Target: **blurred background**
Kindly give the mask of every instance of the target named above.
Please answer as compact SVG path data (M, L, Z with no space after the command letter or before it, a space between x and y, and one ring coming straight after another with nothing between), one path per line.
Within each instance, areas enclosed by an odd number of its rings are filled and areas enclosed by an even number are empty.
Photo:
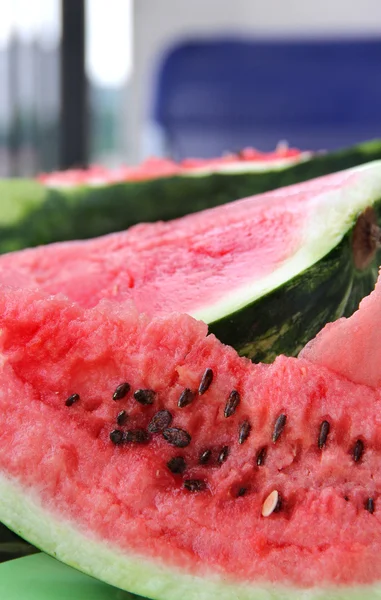
M272 150L280 139L292 145L314 150L337 148L381 135L381 0L322 0L318 3L299 0L194 0L15 0L0 0L0 176L30 176L42 171L99 163L113 167L125 162L134 164L153 154L180 159L187 156L212 156L251 145L263 150Z

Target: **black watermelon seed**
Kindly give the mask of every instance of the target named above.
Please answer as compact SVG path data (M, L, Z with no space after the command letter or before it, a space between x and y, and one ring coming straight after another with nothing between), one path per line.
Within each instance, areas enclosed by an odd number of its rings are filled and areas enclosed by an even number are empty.
M66 399L65 404L67 407L71 407L74 403L78 402L80 398L79 394L75 393L74 393Z
M272 441L275 443L279 438L284 428L287 418L288 417L284 414L280 414L277 419L274 426L272 437Z
M371 514L375 513L374 512L374 502L373 498L368 498L365 503L365 509Z
M247 488L243 487L239 488L239 489L237 493L237 497L241 497L245 495L247 491Z
M127 412L124 410L123 410L119 412L116 419L118 425L124 425L128 417Z
M353 448L352 452L353 460L356 462L360 461L363 455L364 449L364 445L361 439L357 440Z
M224 412L224 416L227 418L231 416L235 413L237 407L240 401L240 395L237 390L233 390L229 395L228 400L227 400Z
M201 464L205 464L210 460L211 456L211 450L209 449L207 449L200 454L199 459L199 463Z
M142 429L137 429L133 430L130 430L126 432L123 436L123 440L128 443L144 443L148 442L149 438L149 435L147 431Z
M267 452L267 448L265 446L258 451L256 458L256 462L257 466L263 466L264 464Z
M172 420L172 414L167 410L161 410L156 413L153 417L150 423L147 428L150 433L157 433L167 429L170 424Z
M129 383L125 382L117 386L113 394L113 400L118 400L123 398L127 395L130 390L130 386Z
M205 482L203 480L193 479L189 479L184 481L184 488L191 492L196 492L200 491L205 490L206 486Z
M185 471L186 467L186 463L184 458L180 456L179 456L171 458L167 463L167 466L170 471L175 474L181 474Z
M184 407L189 405L193 400L195 396L195 393L191 390L189 388L185 388L181 394L178 401L178 407L180 408L184 408Z
M239 429L239 444L243 444L247 439L249 436L251 430L251 426L250 422L246 420L241 425Z
M149 405L153 404L155 395L155 391L148 389L139 389L134 392L134 397L140 404L145 405Z
M318 448L321 449L326 445L327 438L330 430L330 425L328 421L324 420L321 424L319 433L318 442Z
M177 428L168 428L163 431L163 435L167 442L174 446L183 448L189 445L191 441L191 437L189 433L184 430Z
M112 431L111 432L109 437L113 444L118 445L122 443L123 441L123 432L120 430L116 429Z
M220 464L224 463L227 459L229 454L229 448L228 446L224 446L221 450L217 459L219 464Z
M213 379L213 371L211 368L207 368L204 373L201 380L198 390L199 395L202 395L207 391L211 384Z

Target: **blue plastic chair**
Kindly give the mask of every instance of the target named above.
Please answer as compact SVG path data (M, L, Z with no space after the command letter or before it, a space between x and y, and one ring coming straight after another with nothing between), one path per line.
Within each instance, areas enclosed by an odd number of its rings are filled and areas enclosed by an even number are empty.
M279 140L287 140L291 145L315 150L337 148L381 135L381 37L379 40L297 41L192 41L178 46L169 51L159 66L154 94L153 119L164 131L168 153L178 159L188 156L211 156L251 145L266 151L273 150Z

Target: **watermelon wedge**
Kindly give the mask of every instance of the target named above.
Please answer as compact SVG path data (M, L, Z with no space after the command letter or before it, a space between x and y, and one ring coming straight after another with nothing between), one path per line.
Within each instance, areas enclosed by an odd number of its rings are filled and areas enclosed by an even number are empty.
M328 324L320 334L303 349L301 356L319 365L324 365L340 375L360 384L369 385L375 388L381 388L381 373L379 368L381 357L378 345L379 333L381 326L381 311L377 310L379 299L376 292L362 301L360 305L361 310L355 313L350 320L340 319L333 324ZM358 335L357 353L343 353L339 359L340 351Z
M83 242L68 242L6 255L0 257L0 283L40 288L52 294L61 293L85 307L95 306L102 298L123 302L132 300L140 312L151 315L166 314L174 311L185 312L206 322L219 339L255 361L271 362L278 354L294 355L328 322L353 312L362 298L373 289L381 259L380 245L381 201L381 162L377 161L357 168L232 203L167 223L140 225L125 232Z
M246 148L238 153L229 153L224 156L210 159L191 158L178 162L164 158L151 158L136 166L124 166L114 169L108 169L99 165L94 165L86 169L73 169L41 174L37 179L48 187L57 188L66 188L76 187L81 185L90 186L108 185L114 183L140 181L178 176L189 176L198 177L215 173L232 174L277 171L306 160L313 156L311 152L303 152L286 146L281 145L273 152L264 153L252 148Z
M381 278L375 291L354 316L323 329L314 346L314 362L306 358L279 357L272 365L254 365L207 333L206 325L186 315L174 314L150 319L130 307L104 301L94 309L84 309L61 297L49 296L37 291L2 287L0 297L1 360L0 381L0 520L25 538L64 562L119 587L157 600L268 599L378 598L381 594L380 461L381 401L380 386L365 372L372 356L362 355L371 322L376 328L381 318ZM344 368L345 376L325 367L324 338L335 344L335 331L345 345L336 344L337 352L359 364L361 383ZM378 339L370 354L379 356Z
M252 149L246 149L237 154L211 160L189 159L180 164L165 160L150 160L137 167L122 167L113 171L101 167L42 175L38 181L26 180L0 180L1 205L0 210L0 253L62 240L89 238L125 229L140 222L149 222L172 219L248 196L338 171L381 158L381 140L375 140L333 153L315 155L280 146L274 153L261 153Z

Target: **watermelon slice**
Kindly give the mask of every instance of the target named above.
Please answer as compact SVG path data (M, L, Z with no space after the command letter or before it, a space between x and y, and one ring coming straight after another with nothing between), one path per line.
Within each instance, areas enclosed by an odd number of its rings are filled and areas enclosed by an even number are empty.
M243 200L167 223L140 225L128 231L85 242L69 242L7 255L0 258L0 282L38 288L51 293L61 293L85 307L95 306L103 297L122 302L133 300L139 311L152 315L181 311L205 321L220 340L233 346L239 353L257 361L269 362L279 354L295 355L327 322L352 313L362 298L373 289L381 259L379 223L381 215L381 161Z
M375 388L381 388L381 374L379 366L381 362L381 356L378 346L379 332L381 328L381 311L377 309L380 298L375 293L361 301L360 309L350 320L340 319L333 324L328 324L320 334L303 349L301 356L319 365L323 365L342 376L362 385L370 385ZM357 353L340 353L341 349L345 347L358 336Z
M377 288L352 319L340 321L321 333L314 347L314 363L306 358L278 358L272 365L254 365L207 333L206 325L186 315L174 314L150 319L129 307L103 301L98 307L86 310L60 297L3 287L0 296L1 357L0 384L0 519L15 531L64 562L119 587L159 600L237 599L350 598L379 597L381 593L380 464L381 398L379 385L365 373L371 357L362 355L369 328L381 319L381 278ZM325 367L325 354L318 353L327 334L330 344L336 342L335 331L346 346L336 345L341 355L358 362L362 382ZM370 354L379 356L378 339Z
M124 166L114 169L109 169L99 165L94 165L86 169L73 169L41 174L38 178L44 185L54 188L69 188L81 185L90 186L97 186L123 182L142 181L177 176L192 176L196 177L216 173L230 174L271 171L277 171L308 159L312 156L312 152L303 152L281 144L274 152L264 153L252 148L245 148L237 154L230 153L220 157L210 159L192 158L177 162L164 158L151 158L136 166Z
M101 167L42 175L39 181L25 180L0 180L1 209L0 214L0 253L62 240L88 238L125 229L140 222L151 222L159 219L168 220L245 197L355 166L381 157L381 143L379 139L333 153L314 155L280 146L275 152L266 154L250 149L243 150L240 154L211 160L187 160L180 164L165 160L150 160L137 167L122 167L112 171Z

